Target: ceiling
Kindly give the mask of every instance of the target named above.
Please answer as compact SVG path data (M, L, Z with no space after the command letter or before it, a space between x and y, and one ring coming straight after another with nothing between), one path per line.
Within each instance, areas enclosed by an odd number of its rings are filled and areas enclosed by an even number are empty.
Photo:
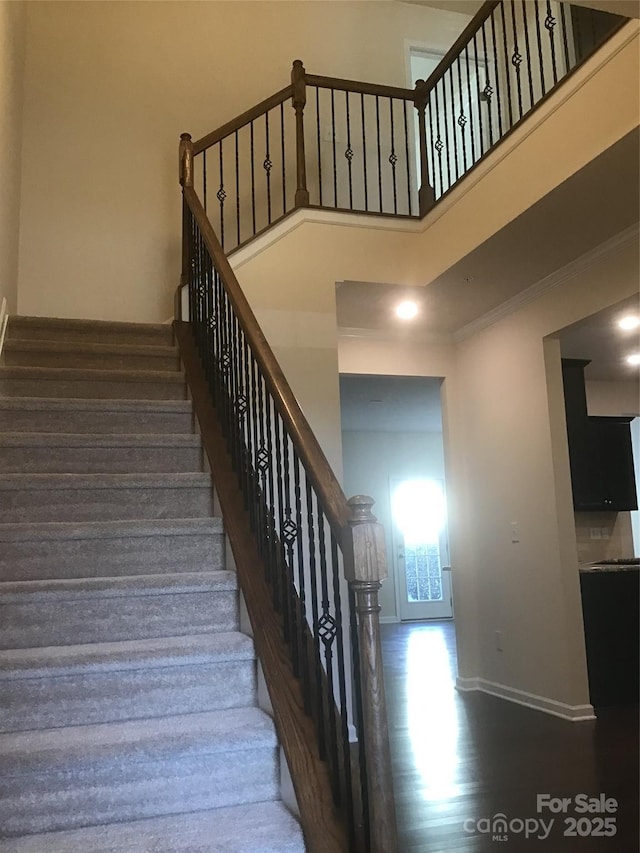
M340 387L342 430L354 431L397 432L442 432L440 393L441 380L437 378L351 375L340 375Z
M562 356L569 358L592 359L584 372L587 380L620 380L638 381L638 367L629 365L624 361L627 355L640 352L640 330L622 331L617 324L619 319L627 315L640 316L640 294L621 302L564 329L559 334Z
M425 287L405 287L395 284L346 281L339 284L336 297L338 324L340 328L357 328L390 332L402 327L392 308L403 298L412 298L419 306L419 315L411 324L411 335L452 335L541 280L638 222L640 201L640 134L637 128L607 150Z

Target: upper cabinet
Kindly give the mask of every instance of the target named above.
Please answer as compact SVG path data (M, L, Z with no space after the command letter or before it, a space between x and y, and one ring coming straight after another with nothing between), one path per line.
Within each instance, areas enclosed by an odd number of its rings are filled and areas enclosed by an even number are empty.
M625 511L638 509L633 462L630 425L632 418L587 416L584 370L589 361L563 358L562 365L574 508L581 511Z

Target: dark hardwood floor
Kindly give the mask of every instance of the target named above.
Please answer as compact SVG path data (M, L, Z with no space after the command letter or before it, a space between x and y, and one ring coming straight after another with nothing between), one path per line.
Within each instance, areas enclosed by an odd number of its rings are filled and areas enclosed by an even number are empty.
M455 633L452 621L384 625L382 637L395 790L401 853L486 853L498 851L547 851L551 853L636 853L639 849L638 814L638 708L600 710L597 721L572 723L481 693L463 694L455 691L456 662ZM616 813L577 812L574 799L580 793L592 798L603 794L618 801ZM478 821L492 818L500 813L513 823L505 840L492 839L492 833L477 832ZM537 811L537 794L572 798L566 812ZM540 819L555 819L545 839L546 830L533 824ZM612 832L611 825L617 830L614 837L594 837L593 831ZM573 829L589 835L564 835ZM525 840L526 820L532 836Z

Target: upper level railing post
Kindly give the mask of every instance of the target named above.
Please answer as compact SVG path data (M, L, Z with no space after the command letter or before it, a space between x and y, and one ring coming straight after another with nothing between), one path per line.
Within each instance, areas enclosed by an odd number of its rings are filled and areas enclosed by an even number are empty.
M292 104L295 111L296 127L296 157L297 187L295 197L295 206L299 207L309 205L309 194L306 181L306 164L304 130L304 109L306 102L306 75L302 60L294 60L291 74L292 88Z
M425 114L428 94L424 80L416 80L414 102L418 117L420 160L420 184L418 197L419 203L419 213L422 218L435 204L435 193L429 179Z
M180 284L176 292L174 302L174 316L176 320L182 320L182 288L188 285L190 268L190 253L189 214L187 205L183 198L182 225L182 259ZM193 187L193 145L190 133L183 133L180 138L179 151L179 182L182 187Z
M354 593L358 627L359 657L364 732L360 734L363 738L367 765L368 800L370 820L371 853L397 853L397 831L383 673L380 633L378 593L382 582L387 576L386 553L383 528L371 511L374 501L371 497L359 495L348 500L351 511L350 523L353 537L353 565L345 561L345 577Z

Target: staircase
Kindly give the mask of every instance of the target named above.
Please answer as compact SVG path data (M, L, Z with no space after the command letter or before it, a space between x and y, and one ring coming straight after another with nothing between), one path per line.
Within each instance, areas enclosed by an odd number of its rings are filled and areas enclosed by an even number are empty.
M166 326L13 317L10 321L0 375L0 830L2 853L194 853L297 853L305 850L300 827L279 799L278 747L273 722L256 704L256 659L251 638L240 632L236 575L225 569L222 519L214 517L212 479L207 470L171 328Z

